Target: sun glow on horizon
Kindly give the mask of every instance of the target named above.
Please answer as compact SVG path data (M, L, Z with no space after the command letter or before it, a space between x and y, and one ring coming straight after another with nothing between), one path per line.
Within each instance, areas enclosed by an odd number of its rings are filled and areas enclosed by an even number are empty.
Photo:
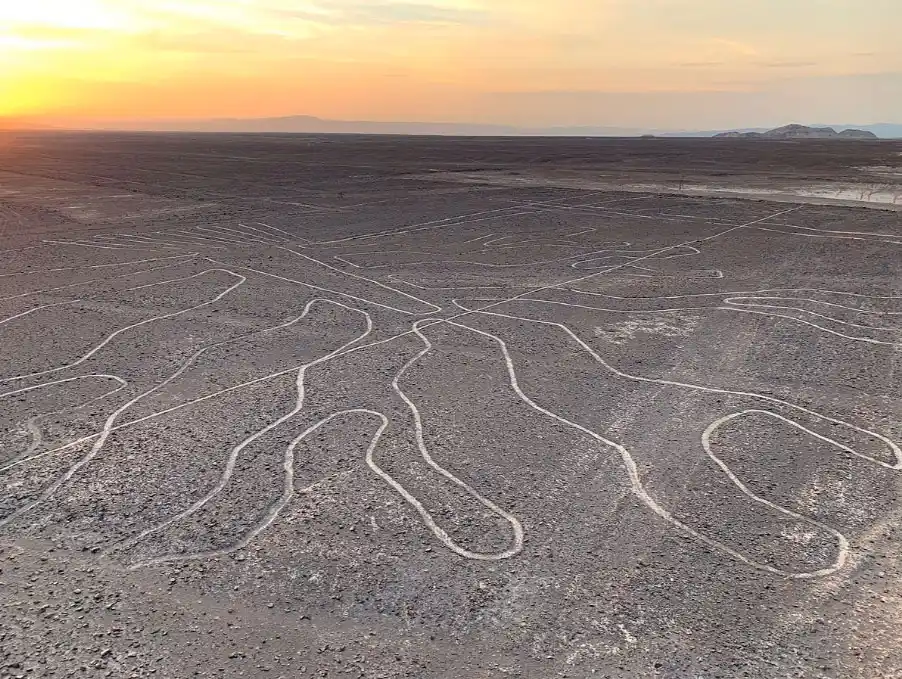
M11 0L0 3L0 116L31 115L66 120L202 117L259 117L300 114L349 119L502 122L517 124L627 124L633 120L678 127L696 119L699 124L753 124L752 118L882 118L902 109L902 49L892 28L902 22L902 5L895 0L737 0L563 0L553 5L544 0ZM757 100L742 100L743 93L757 94Z

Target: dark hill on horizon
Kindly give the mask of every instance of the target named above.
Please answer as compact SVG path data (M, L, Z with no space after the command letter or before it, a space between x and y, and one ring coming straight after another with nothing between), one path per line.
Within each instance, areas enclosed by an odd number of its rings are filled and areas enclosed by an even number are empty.
M831 139L854 140L875 140L879 138L875 133L865 130L850 128L838 132L832 127L813 127L797 124L790 124L763 132L752 131L748 132L733 131L716 134L714 138L751 139L782 140L787 139Z

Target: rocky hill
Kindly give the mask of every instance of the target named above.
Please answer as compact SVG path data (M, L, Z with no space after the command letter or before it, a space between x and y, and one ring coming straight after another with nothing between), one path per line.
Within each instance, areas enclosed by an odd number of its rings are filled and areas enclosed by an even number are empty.
M837 132L833 127L812 127L796 124L785 125L766 132L727 132L715 135L715 138L768 139L780 140L791 139L854 139L859 140L878 139L877 135L868 131L853 129L847 129Z

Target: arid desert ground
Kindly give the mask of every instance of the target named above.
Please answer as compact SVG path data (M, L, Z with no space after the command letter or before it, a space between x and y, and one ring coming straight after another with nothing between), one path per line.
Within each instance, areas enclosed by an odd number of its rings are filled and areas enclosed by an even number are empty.
M467 139L363 137L2 133L0 154L0 677L521 677L873 679L902 676L902 147L902 143L699 140Z

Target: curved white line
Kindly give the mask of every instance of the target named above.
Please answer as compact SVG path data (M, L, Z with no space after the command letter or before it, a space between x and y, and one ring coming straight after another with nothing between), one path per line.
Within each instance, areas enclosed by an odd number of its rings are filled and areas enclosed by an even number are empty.
M369 335L374 327L369 313L329 300L324 300L330 303L366 316L366 330L361 334L332 352L305 364L298 369L295 383L297 395L295 405L290 411L249 436L230 450L225 466L216 484L203 496L187 508L143 531L117 546L120 549L132 545L150 535L160 531L172 524L191 515L203 507L224 489L233 475L239 456L244 449L259 439L294 417L302 410L305 396L304 377L308 369L327 361ZM306 315L314 303L321 300L313 300L306 305L302 317Z
M902 341L897 342L881 340L865 337L848 335L800 318L775 312L759 311L744 307L756 305L747 305L669 308L662 309L632 310L613 309L528 297L519 297L519 301L528 301L546 304L614 313L650 314L659 313L671 313L683 311L693 311L716 310L751 314L786 319L812 327L824 332L846 339L884 346L899 346ZM887 330L898 332L902 329L886 328L877 328L870 326L864 326L840 320L801 308L757 305L766 308L789 309L826 319L835 323L881 331ZM470 301L495 301L495 299L473 299Z
M296 447L311 434L330 421L342 415L353 413L363 413L375 415L382 419L382 423L372 438L367 451L367 460L390 422L382 413L365 409L352 409L336 412L314 424L293 440L286 449L283 461L283 488L281 496L269 507L263 518L259 521L236 542L228 546L218 549L178 554L168 554L135 562L128 566L129 570L179 561L200 560L225 556L245 548L261 533L273 523L295 494L294 483L294 455ZM314 484L297 492L310 492L316 484ZM120 548L134 544L130 541L117 547Z
M72 410L79 410L120 391L128 385L127 381L118 376L109 374L88 374L44 383L3 393L0 393L0 398L24 393L35 390L75 381L94 378L109 379L117 382L119 386L98 396L92 398L76 406L71 406L52 411L35 414L27 420L26 427L32 436L32 443L26 450L5 463L4 469L20 461L33 455L43 441L42 433L38 425L39 420L49 415L62 413Z
M656 501L645 489L636 464L632 456L625 447L577 423L567 419L535 403L519 386L513 361L506 344L501 338L491 334L460 323L450 322L452 324L490 338L498 344L503 353L509 376L511 387L524 402L535 410L570 427L574 428L615 449L618 453L627 472L632 493L658 516L683 532L701 541L710 547L723 552L756 569L792 579L806 579L825 576L835 572L844 565L848 548L848 544L838 532L831 530L831 534L840 535L840 554L831 566L813 571L795 572L786 571L751 559L729 546L702 534L676 518ZM604 365L608 367L598 356L567 329L559 324L489 312L476 312L557 326L565 330ZM675 384L662 380L652 380L645 379L641 381ZM845 446L837 445L847 451ZM707 391L724 391L703 389Z
M414 419L416 443L422 458L434 470L465 491L491 512L503 519L511 526L513 537L511 546L503 552L490 554L475 552L459 547L445 532L432 522L427 511L406 491L372 463L370 465L418 510L433 532L446 547L459 555L470 559L490 561L506 559L518 554L523 548L524 533L520 521L511 514L480 494L468 484L438 464L430 454L425 439L421 413L415 404L400 387L399 382L407 371L432 350L432 345L428 338L420 331L419 321L414 323L414 333L424 342L425 347L405 364L392 381L392 388L408 407Z
M0 384L48 374L76 366L86 361L119 335L135 328L157 321L175 317L210 305L220 300L242 285L247 279L243 276L224 269L212 269L194 275L188 278L198 277L214 271L219 271L240 279L240 280L210 300L179 311L157 316L120 328L109 335L101 342L79 358L72 362L57 367L22 375L4 378L0 378Z
M839 531L821 522L788 509L764 498L752 492L712 450L711 437L721 426L737 418L752 414L759 414L774 418L790 425L809 435L831 444L836 445L834 441L815 432L792 420L773 412L757 409L749 409L731 414L720 418L711 423L702 434L702 445L709 458L716 463L733 484L754 501L792 518L817 527L826 532L830 533L837 541L837 556L832 566L813 573L810 577L828 575L841 569L846 563L849 553L850 547L848 539Z
M623 372L608 363L564 324L497 312L492 312L476 309L472 313L484 314L557 327L567 334L609 372L626 379L641 382L692 389L704 392L749 397L780 405L831 423L849 428L882 441L892 453L895 462L890 464L854 450L831 439L826 439L846 452L888 469L895 470L902 470L902 448L888 437L850 423L817 412L781 399L757 393L723 389L663 379L643 377ZM468 309L455 300L455 305L462 309ZM527 300L534 302L539 300Z

